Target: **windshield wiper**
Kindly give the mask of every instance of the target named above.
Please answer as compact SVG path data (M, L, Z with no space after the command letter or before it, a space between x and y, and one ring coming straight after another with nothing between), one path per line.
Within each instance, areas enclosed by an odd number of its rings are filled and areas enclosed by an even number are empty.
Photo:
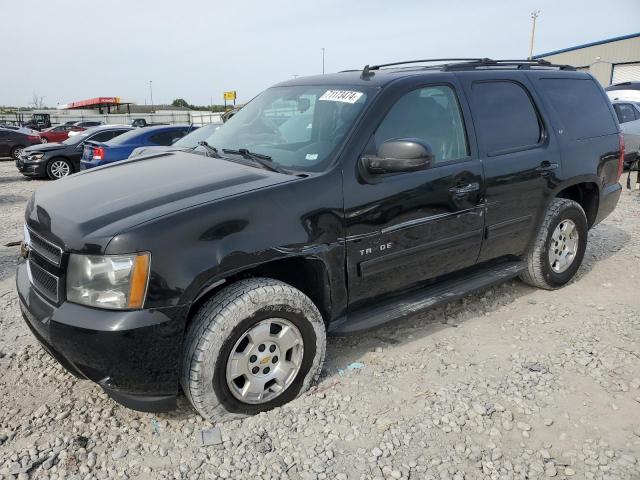
M223 153L239 155L246 159L250 160L258 164L265 169L275 172L290 175L291 172L279 166L274 162L272 161L272 157L265 155L251 152L247 149L242 148L237 150L229 149L222 149Z
M219 154L218 149L210 145L205 141L203 140L204 141L199 141L196 146L195 146L190 150L193 150L200 146L204 147L205 148L207 152L206 156L211 156L214 158L222 159L223 157Z

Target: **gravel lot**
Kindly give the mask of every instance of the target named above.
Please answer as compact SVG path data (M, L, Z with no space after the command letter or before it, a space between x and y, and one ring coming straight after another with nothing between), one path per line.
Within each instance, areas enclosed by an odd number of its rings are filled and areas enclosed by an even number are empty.
M19 247L0 247L0 478L231 478L352 479L386 478L441 479L532 479L537 478L640 479L640 193L625 191L616 212L591 232L585 261L575 281L560 291L546 292L513 281L406 321L355 336L329 339L326 366L319 385L306 395L281 408L248 419L213 426L198 418L184 402L177 413L154 415L130 411L109 400L96 385L74 379L43 352L22 323L13 281ZM23 209L31 193L44 182L24 180L10 161L0 161L0 246L22 238ZM221 443L203 447L197 445L202 429L220 428Z

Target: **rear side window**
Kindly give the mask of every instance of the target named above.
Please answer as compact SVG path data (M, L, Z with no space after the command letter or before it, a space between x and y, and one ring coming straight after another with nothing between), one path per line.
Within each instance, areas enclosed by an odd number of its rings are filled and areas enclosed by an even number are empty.
M123 129L119 130L114 130L113 133L113 137L116 137L124 133L129 131L129 129Z
M474 110L474 116L480 144L485 152L490 155L506 151L530 147L538 144L541 138L541 129L537 113L528 94L523 87L516 83L508 81L491 81L489 82L475 82L472 87L472 94Z
M548 103L551 110L555 111L569 138L577 140L617 133L617 128L606 99L599 88L592 79L556 78L540 79L539 89Z
M145 133L144 129L135 128L122 134L117 136L113 140L109 141L110 145L123 145L131 143L137 143L139 140Z
M99 142L105 142L113 138L113 131L102 131L89 138L89 140Z
M615 104L614 107L620 124L625 123L638 119L637 113L634 108L631 104Z

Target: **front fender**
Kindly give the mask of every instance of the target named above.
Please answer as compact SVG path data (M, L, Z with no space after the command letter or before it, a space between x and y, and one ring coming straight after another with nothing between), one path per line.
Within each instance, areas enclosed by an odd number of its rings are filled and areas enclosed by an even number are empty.
M139 251L151 251L151 274L145 308L189 304L218 283L244 271L254 269L274 262L296 258L314 258L323 262L331 273L330 283L335 280L344 288L344 255L343 214L340 176L330 173L242 193L214 202L185 209L136 226L116 236L108 246L108 253Z

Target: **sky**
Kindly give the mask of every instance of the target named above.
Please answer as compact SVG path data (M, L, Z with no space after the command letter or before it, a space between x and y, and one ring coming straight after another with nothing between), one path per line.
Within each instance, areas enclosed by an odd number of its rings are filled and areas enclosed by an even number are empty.
M192 104L222 103L224 90L237 90L240 104L275 83L298 76L322 73L322 47L325 51L325 69L327 73L379 63L420 58L463 57L526 58L529 50L532 10L541 10L536 29L535 54L640 31L640 0L445 0L275 0L263 1L171 0L0 0L3 40L0 44L0 105L27 106L37 94L49 107L97 96L119 96L124 101L150 103L149 81L153 81L153 102L160 105L182 97Z

